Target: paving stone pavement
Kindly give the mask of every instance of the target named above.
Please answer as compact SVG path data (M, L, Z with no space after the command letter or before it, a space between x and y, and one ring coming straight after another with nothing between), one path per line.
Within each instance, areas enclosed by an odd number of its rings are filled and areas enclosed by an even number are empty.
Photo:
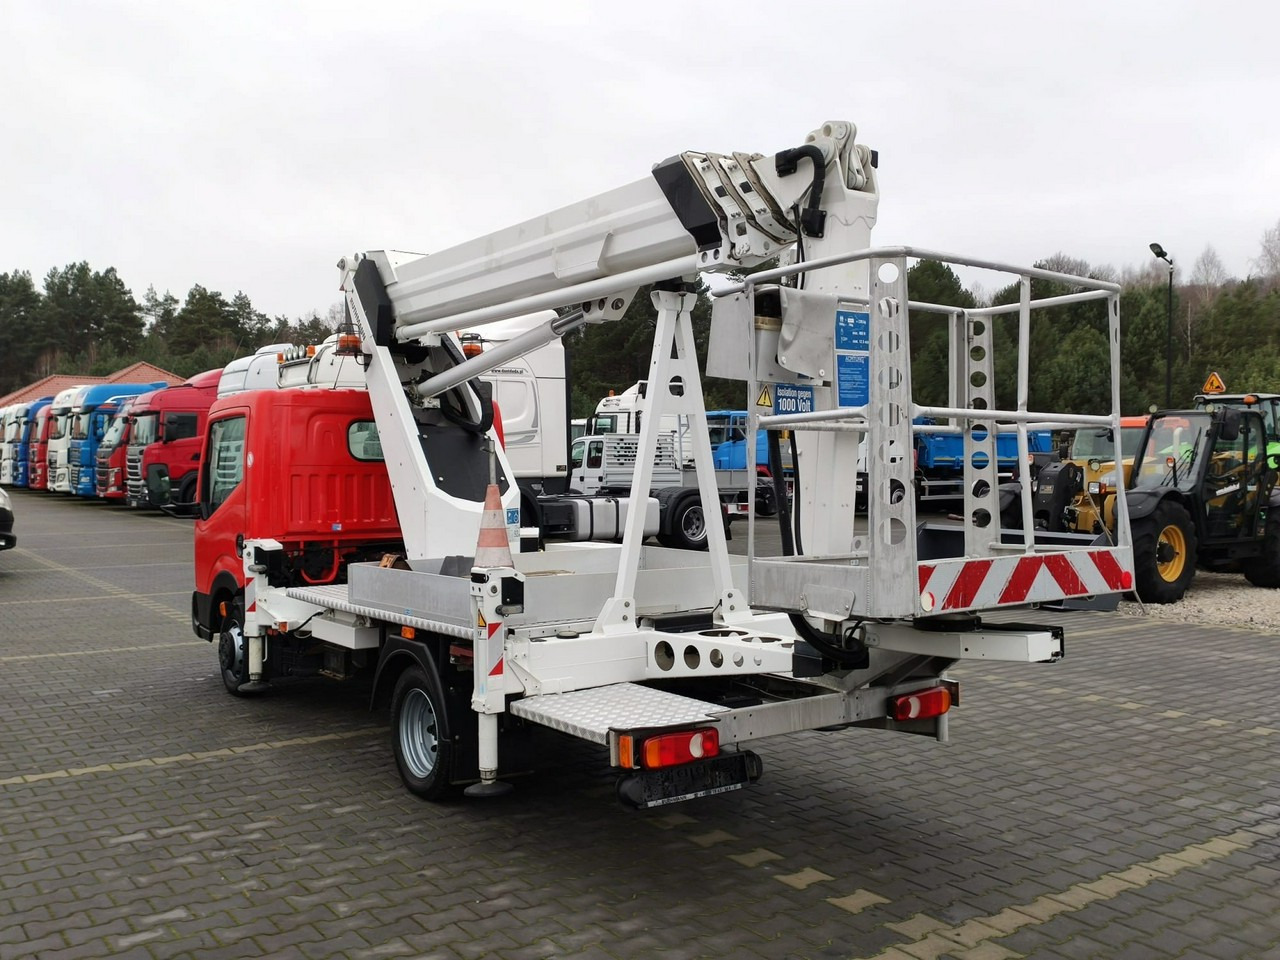
M762 743L765 779L747 790L638 814L616 805L606 763L597 751L547 733L538 770L501 801L422 804L399 786L383 717L368 712L366 686L295 682L252 700L227 697L215 672L215 650L189 632L190 523L98 503L15 490L19 547L0 556L0 960L96 958L573 958L692 957L1000 960L1004 958L1280 958L1280 729L1273 698L1280 681L1280 637L1233 628L1147 622L1105 614L1034 614L1067 627L1067 658L1055 665L967 664L953 671L964 686L947 745L881 732L810 733Z

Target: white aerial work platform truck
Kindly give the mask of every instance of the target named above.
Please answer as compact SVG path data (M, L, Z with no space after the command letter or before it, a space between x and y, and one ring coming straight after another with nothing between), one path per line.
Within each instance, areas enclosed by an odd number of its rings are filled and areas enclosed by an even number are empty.
M998 429L1014 430L1025 458L1027 429L1052 424L1119 428L1119 289L1115 284L905 247L871 248L878 203L877 160L848 123L832 121L778 154L685 152L633 183L427 256L376 250L340 261L341 284L388 474L404 548L401 561L343 563L335 552L332 582L299 579L286 544L241 530L242 581L203 598L197 633L217 643L227 687L242 695L283 674L310 650L323 649L325 673L374 670L374 703L390 703L391 742L405 786L428 799L466 782L469 796L503 792L511 775L529 769L528 734L541 725L599 745L617 770L619 799L642 808L736 789L760 776L754 740L810 729L885 728L945 739L958 688L945 671L960 659L1052 662L1063 656L1063 630L1050 622L988 623L979 614L1119 593L1132 587L1131 548L1124 516L1114 543L1059 535L1051 541L1000 529L1001 498L1015 498L1031 516L1030 489L999 489L993 443ZM615 502L611 527L590 497L543 497L539 535L519 529L519 492L493 426L484 373L586 323L616 322L639 286L653 283L657 319L649 368L650 410L641 427L633 490L648 490L663 417L684 416L702 498L714 503L716 485L690 319L696 274L755 264L782 254L784 265L717 293L708 373L741 379L754 432L794 437L795 506L779 498L783 556L756 555L754 515L748 521L748 555L730 557L721 525L710 523L705 554L649 545L655 504ZM1050 303L1097 300L1110 328L1110 409L1068 417L1027 409L1029 328L1040 306L1030 289L1037 276L1072 284L1075 291ZM909 301L907 267L914 257L1002 270L1021 282L1022 300L1013 306L943 312L952 337L951 404L930 409L912 403L908 313L933 307ZM963 431L966 451L963 524L917 530L909 464L888 451L908 448L915 415L943 417ZM216 451L219 501L202 500L197 532L260 469L243 428L218 430L235 441ZM996 409L992 325L1001 312L1015 313L1019 339L1014 407ZM547 322L467 360L455 333L542 310L559 311ZM855 514L858 445L865 438L870 451L867 518Z

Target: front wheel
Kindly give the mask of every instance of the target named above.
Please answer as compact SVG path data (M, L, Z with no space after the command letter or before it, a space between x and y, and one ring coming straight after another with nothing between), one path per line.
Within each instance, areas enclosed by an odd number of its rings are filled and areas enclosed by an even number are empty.
M397 680L392 699L390 724L393 750L402 781L410 792L427 800L439 799L449 791L453 765L453 745L449 735L445 701L441 684L435 671L416 665L405 670Z
M1181 504L1166 499L1158 505L1150 516L1132 522L1136 593L1143 602L1162 604L1177 602L1183 597L1193 578L1197 556L1197 543L1190 516Z
M242 696L241 687L249 682L249 670L247 646L244 635L245 614L243 597L238 596L228 602L226 615L222 619L218 644L218 655L221 676L227 691L236 696Z

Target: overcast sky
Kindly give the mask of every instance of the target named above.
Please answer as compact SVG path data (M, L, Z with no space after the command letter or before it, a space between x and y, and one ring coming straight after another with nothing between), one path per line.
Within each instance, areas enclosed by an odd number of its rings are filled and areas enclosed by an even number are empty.
M0 0L0 82L7 94L0 121L0 271L30 270L38 281L49 268L85 259L97 270L113 265L140 300L149 284L182 298L196 282L229 296L242 289L262 311L295 317L336 302L337 258L356 250L397 248L429 252L645 176L653 163L683 150L771 152L794 145L824 120L849 119L880 156L881 203L875 243L905 243L1026 264L1058 252L1119 269L1150 263L1149 242L1162 242L1183 270L1212 244L1231 275L1247 276L1264 231L1280 222L1280 6L1273 2L878 2L564 2L464 3L74 2Z

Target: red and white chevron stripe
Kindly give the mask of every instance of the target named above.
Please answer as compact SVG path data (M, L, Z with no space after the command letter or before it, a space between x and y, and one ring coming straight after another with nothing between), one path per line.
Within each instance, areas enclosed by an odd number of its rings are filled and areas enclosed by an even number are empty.
M1100 549L1041 554L1028 554L998 558L945 560L919 564L919 611L926 614L983 609L1132 590L1133 574L1121 565L1114 550Z

